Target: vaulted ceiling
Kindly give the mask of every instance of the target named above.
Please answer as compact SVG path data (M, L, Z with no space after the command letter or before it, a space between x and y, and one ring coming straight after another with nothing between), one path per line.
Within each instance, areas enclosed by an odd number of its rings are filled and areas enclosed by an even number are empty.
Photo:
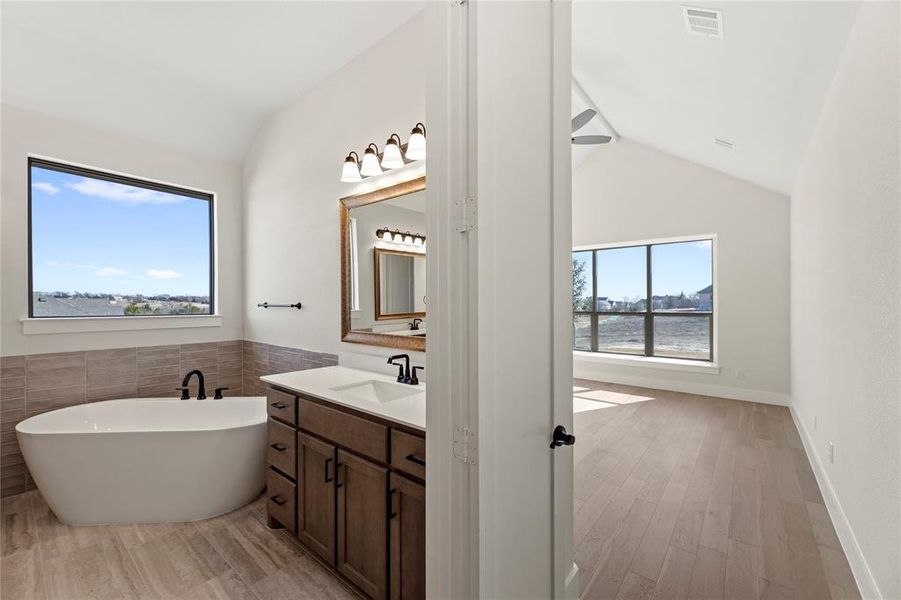
M2 102L119 134L144 139L204 156L237 161L243 157L255 131L269 114L296 99L422 9L423 3L406 1L188 2L18 2L5 1L2 5Z
M621 136L788 195L855 19L857 2L622 2L578 0L573 5L573 75ZM723 38L706 37L687 32L680 5L722 9ZM726 150L714 143L714 137L734 143L734 150ZM592 152L603 152L606 146L598 146Z

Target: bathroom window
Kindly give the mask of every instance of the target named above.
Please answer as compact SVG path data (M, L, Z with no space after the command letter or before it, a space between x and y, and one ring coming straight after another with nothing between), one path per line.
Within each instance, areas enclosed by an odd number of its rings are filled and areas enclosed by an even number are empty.
M574 350L591 352L704 361L713 361L713 239L697 239L693 240L577 250L573 252L573 316Z
M208 315L214 313L213 201L212 194L34 158L28 160L29 182L29 318L75 317L113 317L189 315Z

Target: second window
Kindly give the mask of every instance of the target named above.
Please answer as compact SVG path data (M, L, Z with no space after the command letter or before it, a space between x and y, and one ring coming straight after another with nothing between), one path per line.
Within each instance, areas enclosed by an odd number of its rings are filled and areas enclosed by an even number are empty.
M573 251L573 310L574 350L706 361L713 361L713 239L699 239L689 241L667 242Z

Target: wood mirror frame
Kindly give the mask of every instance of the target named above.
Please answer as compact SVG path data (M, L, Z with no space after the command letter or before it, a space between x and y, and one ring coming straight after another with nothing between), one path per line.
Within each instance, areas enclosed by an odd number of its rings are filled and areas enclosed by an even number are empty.
M425 337L402 336L351 329L350 266L349 246L351 209L422 191L426 189L426 177L422 177L373 191L341 198L339 202L340 217L341 291L341 340L345 342L425 352L426 347Z

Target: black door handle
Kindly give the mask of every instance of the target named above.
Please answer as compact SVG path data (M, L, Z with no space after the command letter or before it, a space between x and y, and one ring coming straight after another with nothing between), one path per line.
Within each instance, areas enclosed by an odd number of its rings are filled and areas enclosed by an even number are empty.
M329 465L333 458L327 458L324 462L324 479L325 483L329 483L333 480L329 474Z
M569 446L575 444L575 436L571 434L568 434L564 426L558 424L553 432L553 440L550 445L550 448L554 448L565 445Z

